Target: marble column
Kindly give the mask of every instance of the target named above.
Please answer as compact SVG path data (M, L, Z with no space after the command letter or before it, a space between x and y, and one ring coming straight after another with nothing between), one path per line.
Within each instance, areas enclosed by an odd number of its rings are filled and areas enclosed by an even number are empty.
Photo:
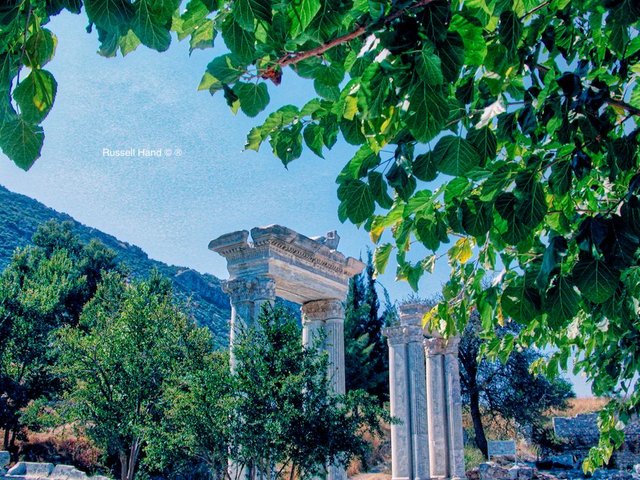
M435 335L424 340L426 363L427 399L429 432L430 470L432 479L465 479L464 464L464 454L461 399L458 358L458 349L459 339L455 337L448 339Z
M310 345L320 336L324 337L322 347L328 353L329 361L329 370L328 374L333 391L340 394L345 393L344 341L344 308L341 300L335 299L324 299L307 302L302 305L303 341L305 345Z
M420 323L422 315L412 309L402 306L400 313L400 325L387 328L384 332L388 339L389 353L390 397L390 413L402 423L391 425L392 455L392 480L429 480L429 461L425 372L424 350L422 344L424 336Z
M344 309L342 301L338 299L324 299L307 302L302 305L303 341L304 345L312 345L316 342L322 341L320 347L328 353L328 375L332 391L339 394L345 394L344 324ZM331 465L327 467L327 480L346 480L347 476L344 468Z

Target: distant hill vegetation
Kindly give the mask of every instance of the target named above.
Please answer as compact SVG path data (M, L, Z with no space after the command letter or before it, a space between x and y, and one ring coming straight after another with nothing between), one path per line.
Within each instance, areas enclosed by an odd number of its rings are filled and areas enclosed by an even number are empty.
M14 193L0 186L0 271L7 266L15 249L30 244L32 236L39 225L51 219L72 222L76 233L85 243L94 238L116 252L118 261L128 266L132 274L137 277L146 277L154 268L171 280L177 297L184 303L187 310L200 325L210 328L219 346L224 348L228 343L228 323L230 316L230 308L228 298L221 288L220 280L213 275L200 273L189 268L170 265L152 259L139 247L123 242L112 236L99 230L85 226L66 214L58 212L29 197Z

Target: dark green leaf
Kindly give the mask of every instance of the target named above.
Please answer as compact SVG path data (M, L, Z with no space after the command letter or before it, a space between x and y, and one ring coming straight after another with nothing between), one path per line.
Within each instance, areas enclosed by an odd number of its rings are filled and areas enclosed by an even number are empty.
M14 91L14 98L18 104L22 115L25 121L36 124L41 122L49 113L53 105L57 90L57 83L52 74L45 70L34 70L22 81L18 85Z
M612 269L603 261L591 258L579 261L575 266L572 273L573 280L583 296L591 302L599 304L603 303L611 297L617 289L619 277L619 272Z
M271 0L236 0L233 4L233 12L235 19L241 27L249 31L254 31L254 25L256 20L262 20L271 24L272 16Z
M255 36L253 32L250 32L244 29L234 20L231 18L223 24L222 31L222 36L226 45L232 53L236 55L240 60L249 61L253 60L256 54L255 47Z
M0 130L0 146L5 154L21 168L25 171L29 169L40 155L44 139L44 133L42 127L30 123L21 117L16 117L5 123Z
M473 145L480 155L485 160L492 160L495 158L497 151L497 140L495 135L489 127L486 126L479 129L470 129L467 135L467 141L472 145Z
M248 117L254 117L264 110L269 103L270 99L267 87L265 83L245 83L239 82L232 88L240 101L240 108Z
M303 132L303 136L306 144L315 154L321 158L323 158L322 148L324 144L323 141L323 137L324 129L317 124L313 123L309 123L305 128Z
M500 42L506 48L508 53L512 56L515 54L522 35L522 24L517 15L512 10L506 10L500 16L500 20L498 30Z
M425 83L420 83L411 90L409 97L410 105L410 110L405 121L411 133L418 141L427 142L433 138L441 130L449 115L449 105L445 96L442 90L431 86Z
M133 8L130 2L126 0L85 0L84 4L89 20L95 23L99 27L106 31L115 32L119 32L122 27L128 24L133 17Z
M563 326L565 321L571 320L577 314L579 307L579 295L574 288L573 284L567 276L559 276L556 281L555 285L548 291L547 298L547 302L550 308L549 315L549 324L555 328L559 328Z
M467 233L475 237L482 237L488 232L492 224L492 212L493 206L489 203L480 201L477 197L462 202L461 206L462 216L462 226Z
M348 180L339 186L338 191L338 197L345 206L349 220L355 224L359 224L365 221L374 213L375 207L373 194L368 184L360 180Z
M387 209L391 208L393 204L393 200L389 195L387 189L387 184L384 179L382 174L378 172L373 171L368 173L368 178L369 182L375 201L383 208Z
M438 170L443 173L454 176L461 176L468 172L470 169L479 165L481 160L479 155L475 148L466 140L455 136L445 136L439 140L433 152L434 162Z
M427 153L416 156L415 160L412 167L412 172L414 176L420 180L425 181L430 181L434 180L437 176L437 169L434 161L432 151Z

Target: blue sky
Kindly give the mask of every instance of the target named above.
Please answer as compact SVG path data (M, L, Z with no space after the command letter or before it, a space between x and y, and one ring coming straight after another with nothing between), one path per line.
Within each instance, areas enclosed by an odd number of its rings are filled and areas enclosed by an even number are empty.
M341 237L340 251L355 257L364 256L371 245L367 232L348 223L338 223L335 178L352 153L351 147L341 142L321 159L307 151L286 170L265 143L259 153L242 151L246 134L264 115L254 119L232 114L221 95L214 97L196 90L208 62L222 52L222 48L189 54L187 44L174 42L168 52L160 54L141 47L124 58L103 58L97 54L97 33L87 34L85 15L61 14L48 27L59 37L55 59L47 66L59 82L55 106L44 123L46 137L42 155L29 172L22 172L0 153L0 183L12 190L32 197L57 210L68 213L81 222L141 247L153 258L227 278L224 259L207 250L208 241L226 232L277 223L312 237L336 229ZM310 96L312 84L286 72L280 87L268 86L272 101L269 110L288 103L302 105ZM112 158L103 156L103 149L129 149L181 149L182 156ZM425 297L437 292L447 277L447 264L441 263L434 274L424 276L420 284L420 294ZM407 283L394 281L394 264L380 279L396 301L412 293ZM589 395L583 379L572 377L578 394Z

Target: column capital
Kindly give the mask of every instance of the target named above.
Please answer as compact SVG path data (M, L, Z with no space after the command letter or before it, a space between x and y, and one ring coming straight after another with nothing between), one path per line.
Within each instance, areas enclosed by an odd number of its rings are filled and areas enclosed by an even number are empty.
M232 303L241 302L252 302L258 300L275 300L276 296L276 288L275 281L271 278L263 275L259 277L239 278L222 282L223 291L228 294Z
M453 355L457 356L460 340L460 336L448 337L450 338L433 337L425 338L423 342L426 356L445 355Z
M420 343L423 339L423 332L422 328L414 325L410 325L406 326L399 326L384 328L383 333L388 339L388 344L393 345L406 344L414 342Z
M301 311L303 315L303 323L306 322L321 321L325 322L329 320L343 320L345 315L344 308L342 301L338 299L322 299L304 303L301 307Z

